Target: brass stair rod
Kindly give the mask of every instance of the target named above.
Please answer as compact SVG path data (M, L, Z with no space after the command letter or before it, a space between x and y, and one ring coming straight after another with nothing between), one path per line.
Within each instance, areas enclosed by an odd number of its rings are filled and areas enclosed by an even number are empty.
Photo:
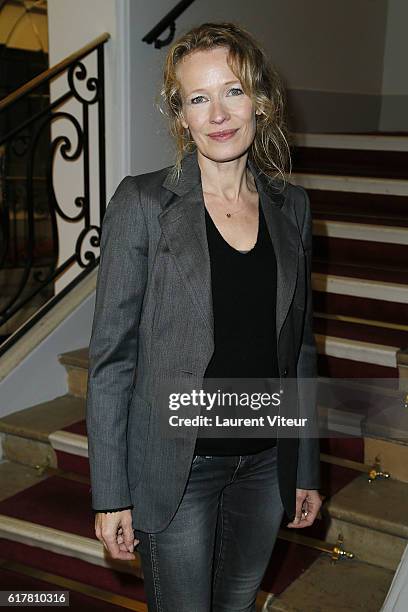
M379 478L383 478L385 479L390 478L390 473L381 470L379 456L375 457L375 461L374 465L371 465L356 461L323 453L320 453L320 460L335 465L366 473L370 482Z
M354 558L354 553L347 551L342 548L343 540L340 534L336 543L334 544L308 536L297 533L290 533L285 530L280 529L278 532L278 538L317 550L324 552L331 555L332 559L336 559L340 557L344 557L350 559Z
M320 453L320 457L321 461L363 472L370 474L373 469L373 466L363 463L323 453ZM90 484L90 480L88 476L82 475L72 472L68 472L58 468L54 468L48 465L37 465L36 468L40 475L44 474L45 472L51 475L57 475L69 479ZM383 474L385 478L387 473L377 472Z
M364 463L324 453L320 453L320 457L321 461L329 463L343 467L347 467L358 471L365 472L369 471L372 467L372 466Z
M50 476L58 476L70 480L79 482L90 485L90 480L89 476L63 470L59 468L55 468L46 464L44 465L36 465L35 468L39 476L42 476L46 474Z

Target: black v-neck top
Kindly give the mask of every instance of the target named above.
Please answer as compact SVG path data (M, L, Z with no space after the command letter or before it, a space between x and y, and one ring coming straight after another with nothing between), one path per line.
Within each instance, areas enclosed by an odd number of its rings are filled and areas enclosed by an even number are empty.
M276 259L274 249L260 202L257 240L253 248L248 251L239 251L226 242L206 209L205 214L207 237L211 266L211 277L214 319L214 334L215 350L204 374L204 378L279 378L277 355L276 324L276 284L277 276ZM203 455L240 455L256 453L276 445L276 438L220 438L200 437L200 426L194 454ZM249 416L258 416L256 411L250 410ZM209 416L207 411L202 410L202 414Z

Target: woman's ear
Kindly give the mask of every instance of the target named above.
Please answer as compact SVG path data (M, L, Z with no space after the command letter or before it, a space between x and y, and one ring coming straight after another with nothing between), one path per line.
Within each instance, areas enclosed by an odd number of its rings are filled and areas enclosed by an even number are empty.
M179 117L181 125L186 129L188 129L188 125L184 118L183 114L181 112L180 115L180 119Z

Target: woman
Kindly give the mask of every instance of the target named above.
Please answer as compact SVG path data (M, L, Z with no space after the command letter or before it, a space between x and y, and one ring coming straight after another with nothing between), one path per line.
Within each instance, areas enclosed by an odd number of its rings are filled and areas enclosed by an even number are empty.
M286 141L283 134L282 97L278 77L249 33L232 23L205 24L189 32L173 44L167 55L162 93L168 108L171 131L177 142L178 156L174 167L123 179L108 206L103 223L95 312L91 339L87 403L87 427L96 535L114 559L134 559L134 544L141 556L149 610L188 612L255 609L256 596L274 545L284 511L291 520L289 527L311 526L320 508L318 440L298 434L226 438L205 437L198 427L185 427L181 436L171 436L161 426L169 407L160 401L168 380L180 391L202 388L204 380L222 377L271 379L316 377L316 349L312 332L311 247L312 237L310 207L305 190L285 181ZM313 421L316 401L300 390L295 410ZM190 406L189 416L202 415L204 411ZM279 416L290 415L291 401Z

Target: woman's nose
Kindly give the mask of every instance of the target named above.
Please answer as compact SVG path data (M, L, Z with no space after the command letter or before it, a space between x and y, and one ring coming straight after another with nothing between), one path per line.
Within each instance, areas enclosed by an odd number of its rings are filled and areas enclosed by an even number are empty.
M228 112L223 103L219 101L213 101L210 108L210 122L217 123L221 123L229 117Z

